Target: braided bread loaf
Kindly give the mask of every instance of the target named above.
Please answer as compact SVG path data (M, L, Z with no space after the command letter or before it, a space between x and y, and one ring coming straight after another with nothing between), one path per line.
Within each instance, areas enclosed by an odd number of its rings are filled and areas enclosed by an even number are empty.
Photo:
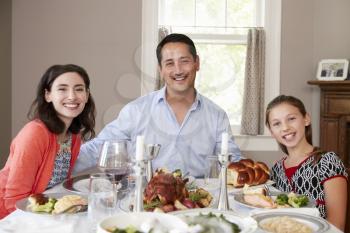
M237 162L233 162L228 165L227 174L227 184L230 184L237 188L242 187L246 184L250 186L255 185L264 184L269 178L269 169L267 165L265 163L261 162L254 162L253 160L249 159L243 159Z

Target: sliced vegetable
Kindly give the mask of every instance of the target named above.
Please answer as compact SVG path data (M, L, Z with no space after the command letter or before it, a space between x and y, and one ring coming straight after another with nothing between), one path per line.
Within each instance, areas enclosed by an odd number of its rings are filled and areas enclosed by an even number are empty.
M287 194L279 194L276 199L275 202L276 204L280 205L284 205L288 203L288 198Z

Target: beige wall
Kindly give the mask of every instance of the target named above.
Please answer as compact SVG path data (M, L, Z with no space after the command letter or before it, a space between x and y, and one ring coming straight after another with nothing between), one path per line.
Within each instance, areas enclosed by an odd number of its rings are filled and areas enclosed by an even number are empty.
M302 99L307 109L312 114L313 132L313 140L315 145L319 145L319 110L320 106L319 97L319 91L318 87L314 87L307 84L308 80L316 79L316 73L317 65L320 59L335 58L345 58L350 59L350 28L348 24L350 21L350 0L314 0L310 1L300 0L282 0L282 17L281 40L281 75L280 90L282 94L294 95ZM254 159L266 161L270 165L281 156L280 152L272 151L261 152L251 151L243 151L244 154Z
M37 83L46 69L53 64L60 64L73 63L83 66L89 74L91 79L91 91L96 103L98 112L96 130L100 130L104 123L110 121L124 104L140 95L140 72L139 68L140 58L137 52L141 44L141 0L106 0L102 1L90 0L62 0L58 1L38 0L13 0L13 28L12 53L13 57L12 76L12 136L16 135L26 122L26 114L35 94Z
M123 105L140 94L139 71L140 57L138 53L141 42L141 0L107 0L103 1L83 0L72 1L68 0L55 1L39 0L26 1L22 0L13 0L12 55L12 137L16 134L26 121L25 115L34 96L36 84L46 68L55 63L76 63L85 67L91 76L92 82L92 91L98 107L97 132L107 122L111 120ZM298 96L302 99L313 116L314 136L318 138L319 90L315 87L308 86L306 81L315 78L317 64L320 59L327 58L350 58L350 31L347 24L350 20L350 0L312 0L308 1L300 0L282 0L281 83L281 93ZM244 150L244 154L255 159L265 161L270 165L280 157L280 153L275 151L257 152Z
M1 132L0 141L0 169L6 160L9 152L9 146L11 138L11 73L11 0L2 0L0 3L0 27L1 31L0 36L0 107L1 111L0 118L0 134Z

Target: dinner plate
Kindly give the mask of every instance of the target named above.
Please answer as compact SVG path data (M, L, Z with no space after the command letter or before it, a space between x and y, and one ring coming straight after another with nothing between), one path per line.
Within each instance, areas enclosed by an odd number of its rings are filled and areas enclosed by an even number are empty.
M314 231L312 232L322 233L327 231L330 227L329 223L326 222L323 218L312 216L310 215L297 213L277 211L275 212L271 211L271 212L252 215L252 218L256 220L258 224L258 225L269 219L274 217L278 217L287 216L308 226Z
M84 174L86 175L82 175L70 178L66 180L62 183L63 188L70 192L71 192L79 194L83 194L88 195L89 191L90 174ZM122 186L120 190L121 191L125 191L128 187L128 181L127 179L123 179L121 182Z
M28 199L30 197L26 197L26 198L20 200L16 202L15 207L20 210L29 213L43 215L50 216L54 216L54 215L49 213L43 212L33 212L30 208L29 210L28 206L30 203ZM64 196L69 195L71 194L63 193L47 193L49 194L44 194L48 197L54 198L58 199L63 197ZM86 211L82 212L74 213L72 214L77 214L84 215L88 212ZM83 195L81 195L83 198L87 200L87 196ZM67 214L58 214L61 215L70 215L71 213Z
M201 215L206 215L210 213L214 214L218 216L223 215L228 221L237 225L241 229L240 233L248 233L255 232L257 228L257 222L251 217L244 217L240 216L234 212L230 211L221 211L216 209L208 208L204 208L202 209L192 209L180 211L175 211L170 213L173 215L178 216L185 220L186 222L186 216L191 217Z
M242 188L236 188L232 186L234 185L228 185L227 187L229 188L227 189L229 193L234 193L241 192L243 190L243 186ZM269 179L266 183L258 185L251 185L248 187L261 188L259 187L264 187L264 185L266 185L270 186L275 183L274 181L270 180Z
M234 194L233 194L235 202L242 206L253 209L270 209L268 208L258 207L245 202L243 196L244 196L243 193L236 193ZM303 207L299 207L301 208L305 208L304 207L308 208L312 208L316 206L316 204L314 200L310 198L309 197L309 201L307 205ZM272 195L271 197L274 201L277 197L278 193L277 195ZM296 208L290 207L291 208L295 209ZM288 208L287 206L286 208ZM281 193L282 195L282 192Z
M139 230L140 230L142 224L145 228L145 224L149 226L152 224L157 226L161 225L163 231L155 231L158 232L167 232L171 230L178 232L184 232L187 228L187 224L178 217L173 215L161 213L145 212L141 212L137 213L118 213L111 217L106 218L99 223L97 227L97 233L109 233L112 231L107 231L107 229L112 229L116 227L123 229L130 226L134 227Z

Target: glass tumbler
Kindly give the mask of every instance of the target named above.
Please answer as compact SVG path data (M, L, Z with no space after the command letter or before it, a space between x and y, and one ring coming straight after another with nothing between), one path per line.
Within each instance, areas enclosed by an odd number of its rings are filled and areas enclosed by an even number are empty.
M206 160L206 166L204 180L205 188L208 190L213 190L219 189L220 185L220 179L219 181L220 171L220 166L218 161L218 157L214 155L210 156L208 156Z
M104 218L112 215L117 212L117 193L115 189L115 183L113 174L103 173L95 173L90 175L89 192L88 205L89 203L88 212L88 216L95 226L100 221Z

